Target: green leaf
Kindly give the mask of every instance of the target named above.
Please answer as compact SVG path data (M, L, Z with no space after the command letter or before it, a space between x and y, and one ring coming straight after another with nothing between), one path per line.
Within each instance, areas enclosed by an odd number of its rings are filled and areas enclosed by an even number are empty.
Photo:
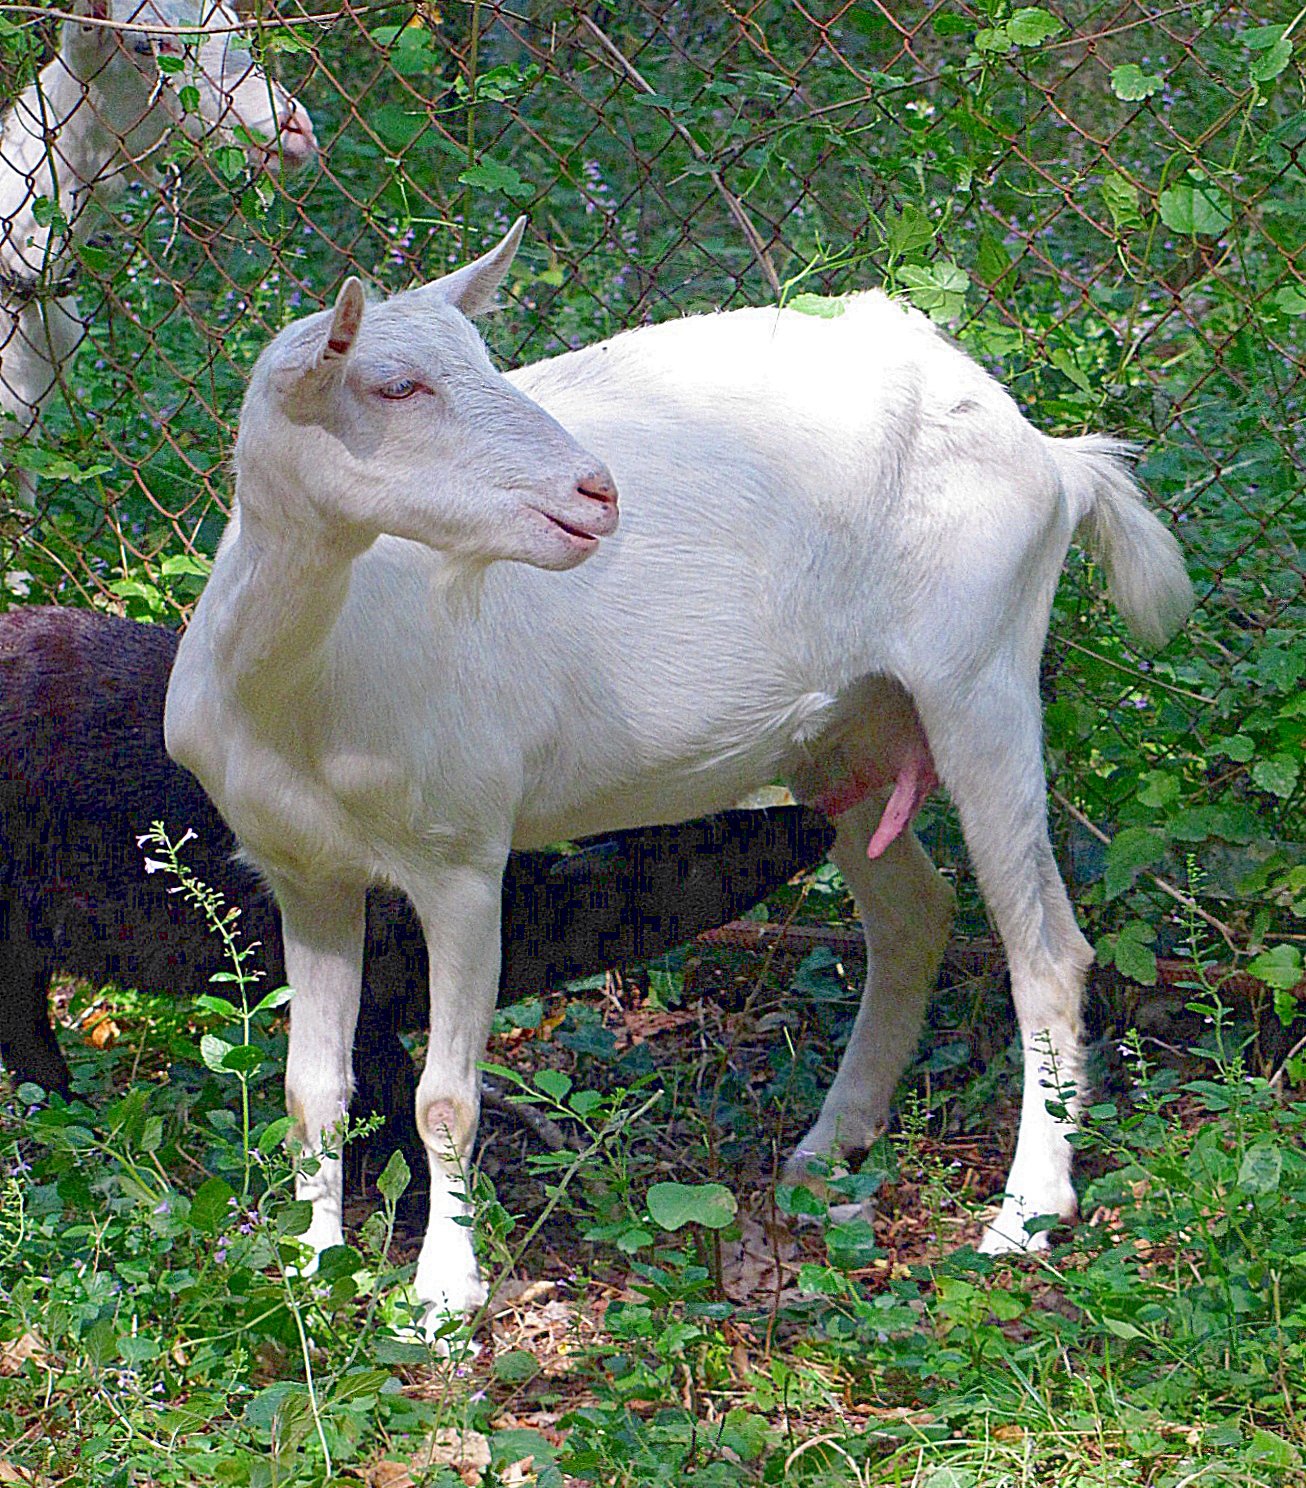
M1145 828L1125 828L1117 834L1107 850L1104 883L1105 892L1108 899L1114 898L1132 885L1139 871L1160 861L1166 850L1165 840L1157 833Z
M1251 1148L1245 1155L1240 1165L1237 1180L1237 1187L1244 1192L1256 1196L1264 1196L1274 1192L1278 1189L1283 1167L1283 1152L1278 1146L1268 1143L1261 1143Z
M1151 96L1163 87L1163 78L1154 74L1146 74L1136 63L1126 63L1113 69L1110 75L1111 88L1115 95L1123 101L1139 101Z
M265 994L251 1010L252 1015L275 1009L284 1005L291 1001L294 995L293 988L287 985L272 990Z
M571 1077L559 1070L547 1069L535 1073L534 1083L538 1089L556 1101L563 1101L572 1087Z
M1271 298L1271 304L1283 314L1292 317L1300 317L1306 314L1306 288L1294 284L1281 287Z
M408 1187L411 1180L411 1171L402 1152L396 1149L392 1154L377 1181L377 1187L383 1198L395 1204Z
M527 1382L540 1373L540 1365L534 1355L524 1349L514 1349L497 1356L494 1361L493 1372L496 1378L507 1383L519 1384Z
M1260 55L1253 62L1250 68L1250 76L1258 83L1268 82L1284 71L1292 57L1293 41L1281 33L1277 38L1267 38ZM1280 28L1265 28L1266 32Z
M306 1233L312 1222L312 1206L310 1202L302 1200L292 1200L283 1205L276 1215L276 1226L280 1234L290 1236L298 1236Z
M204 1034L201 1039L200 1050L202 1059L206 1066L212 1070L221 1073L226 1072L225 1059L234 1047L231 1043L213 1034Z
M224 1229L232 1212L230 1201L235 1198L235 1190L221 1178L214 1177L207 1180L200 1186L191 1202L190 1219L193 1227L209 1235L216 1235Z
M657 1183L650 1188L647 1197L649 1216L664 1230L674 1231L689 1223L695 1223L710 1229L721 1229L730 1224L737 1210L737 1202L730 1190L722 1185L713 1183L692 1185L673 1183Z
M156 1152L162 1144L163 1136L163 1123L161 1118L157 1116L148 1116L145 1121L139 1145L143 1152Z
M277 1118L269 1123L258 1139L257 1148L264 1156L268 1155L281 1145L295 1128L296 1122L294 1117L288 1115Z
M1223 195L1208 179L1195 172L1190 172L1186 181L1161 193L1157 203L1162 220L1172 231L1192 235L1217 236L1227 230L1233 220Z
M1154 933L1151 926L1140 920L1133 920L1124 925L1117 936L1109 938L1109 955L1121 974L1145 986L1155 986L1157 979L1157 964L1153 949Z
M1014 265L1005 243L993 232L985 229L980 235L976 258L976 266L984 282L995 287L1011 273Z
M1146 221L1139 207L1139 189L1123 175L1114 171L1108 173L1099 188L1099 192L1117 230L1124 231L1141 228Z
M931 244L934 240L936 229L929 216L919 208L909 203L897 211L889 210L884 217L884 238L886 246L895 256L902 257L918 252Z
M494 193L501 193L513 199L526 199L535 196L535 187L524 179L514 167L488 159L461 172L458 177L459 182Z
M1103 1325L1111 1334L1122 1339L1130 1340L1145 1337L1144 1332L1133 1324L1121 1319L1105 1317L1101 1320Z
M967 274L958 265L946 260L941 260L927 266L905 265L899 271L899 276L913 304L936 321L945 321L953 318L963 309L970 282Z
M1300 947L1279 944L1262 951L1247 966L1248 973L1273 989L1281 991L1290 991L1296 988L1303 978L1303 956Z
M800 293L785 301L785 308L805 314L827 319L841 317L845 312L845 305L842 297L831 297L808 293Z
M1267 1467L1287 1469L1300 1467L1302 1462L1301 1452L1293 1443L1274 1433L1261 1428L1253 1428L1247 1450L1249 1459Z
M1021 47L1037 46L1059 33L1063 28L1063 23L1047 11L1040 8L1028 7L1015 11L1005 28L1012 42Z
M1254 763L1250 771L1253 782L1261 789L1286 799L1293 794L1300 776L1300 762L1294 757L1280 753Z
M253 1045L245 1044L229 1048L222 1061L222 1069L235 1073L249 1075L255 1072L262 1065L264 1058L262 1051Z

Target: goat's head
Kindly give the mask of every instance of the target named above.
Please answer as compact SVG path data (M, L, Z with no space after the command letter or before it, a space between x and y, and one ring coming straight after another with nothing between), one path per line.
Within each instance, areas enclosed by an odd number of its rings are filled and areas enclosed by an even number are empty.
M83 84L101 122L134 158L153 148L174 126L198 143L216 135L239 140L252 164L270 172L307 161L317 149L310 118L304 109L258 66L244 42L238 16L221 0L72 0L72 12L85 19L65 23L63 62Z
M511 559L554 570L580 564L617 525L617 497L610 473L551 417L498 373L468 318L487 308L508 270L525 226L521 218L496 248L474 262L425 286L367 307L359 280L347 280L332 310L314 314L282 332L259 358L244 403L236 449L237 489L243 520L307 528L312 518L338 541L358 552L383 533L412 539L472 563Z

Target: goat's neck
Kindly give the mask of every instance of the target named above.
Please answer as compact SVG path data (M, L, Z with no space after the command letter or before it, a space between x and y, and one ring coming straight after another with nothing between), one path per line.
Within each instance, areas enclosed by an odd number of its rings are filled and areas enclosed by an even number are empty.
M290 698L315 684L325 666L328 641L348 595L352 562L360 549L342 544L334 535L307 522L263 523L241 504L238 485L237 514L224 538L214 569L222 571L222 584L209 583L204 599L214 606L206 618L216 661L229 685L239 694L243 706L270 724L294 705Z
M104 121L112 114L107 102L72 76L64 62L57 57L22 94L5 118L0 149L0 266L19 279L52 274L67 251L69 239L83 241L92 232L97 215L95 208L115 198L144 167L144 158L158 142L158 132L148 119L121 139ZM44 199L56 205L68 229L37 221L37 203Z

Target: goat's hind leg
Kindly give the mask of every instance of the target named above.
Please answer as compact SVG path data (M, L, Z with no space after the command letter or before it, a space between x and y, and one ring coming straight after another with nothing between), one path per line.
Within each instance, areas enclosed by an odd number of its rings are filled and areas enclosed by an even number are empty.
M883 793L853 807L838 818L836 839L831 854L857 904L867 945L868 965L863 997L845 1053L815 1125L801 1141L785 1168L785 1182L819 1184L819 1172L808 1166L811 1158L835 1159L866 1147L887 1124L896 1085L917 1044L927 1003L950 932L954 906L954 892L936 870L910 829L903 831L876 860L867 857L867 846L886 805Z
M300 1171L296 1179L296 1197L312 1204L312 1222L302 1238L317 1253L343 1242L342 1215L343 1181L339 1142L331 1139L348 1111L352 1082L351 1053L358 1013L362 974L365 890L360 886L294 884L272 880L281 913L287 981L293 989L286 1074L287 1109L297 1125L306 1153L316 1159L316 1172Z
M981 1248L991 1253L1046 1246L1046 1234L1027 1230L1028 1221L1042 1215L1072 1218L1076 1211L1069 1138L1084 1080L1081 1020L1082 989L1093 952L1079 931L1054 859L1047 829L1046 788L1041 749L1041 715L1035 677L1024 680L1009 662L962 686L914 694L939 775L956 805L978 884L1006 951L1023 1048L1024 1086L1017 1146L1000 1213L987 1229Z

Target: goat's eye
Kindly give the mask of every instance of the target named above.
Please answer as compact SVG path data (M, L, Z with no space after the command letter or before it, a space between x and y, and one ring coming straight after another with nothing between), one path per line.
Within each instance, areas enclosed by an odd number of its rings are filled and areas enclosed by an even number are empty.
M419 391L419 385L414 379L400 378L384 384L377 390L382 397L391 400L401 400L409 398Z
M134 42L133 51L137 54L143 56L152 56L154 53L154 46L151 40L143 38Z

